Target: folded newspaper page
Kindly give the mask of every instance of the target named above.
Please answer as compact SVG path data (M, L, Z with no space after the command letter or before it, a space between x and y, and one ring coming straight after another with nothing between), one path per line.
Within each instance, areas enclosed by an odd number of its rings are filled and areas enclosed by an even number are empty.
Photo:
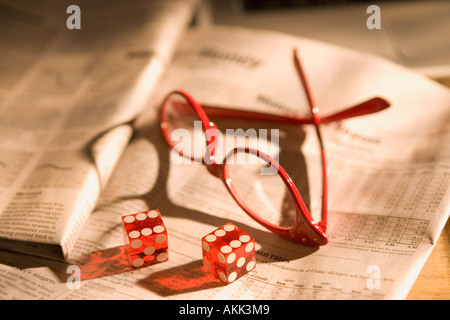
M450 212L449 178L450 138L450 93L447 88L384 59L315 41L270 32L228 28L215 28L211 30L190 30L182 39L172 62L155 90L145 112L134 123L135 135L125 150L65 263L4 251L0 254L0 281L3 285L0 296L7 299L184 299L203 300L226 299L404 299L435 244ZM382 97L390 102L391 107L378 113L322 125L322 132L328 159L328 244L320 247L310 247L289 241L270 232L245 214L232 197L222 181L209 173L206 166L194 163L176 163L161 133L158 115L159 107L165 95L175 89L186 90L201 104L243 109L274 114L307 114L308 106L293 65L292 48L299 49L311 90L321 113L328 114L373 97ZM266 147L291 176L315 217L322 201L319 151L313 127L308 125L257 124L248 121L218 119L216 123L222 129L270 128L278 131ZM202 263L201 237L230 221L256 239L256 268L227 285L203 270ZM168 232L169 260L133 271L127 262L121 216L151 209L159 209Z
M0 247L61 259L66 258L95 205L102 190L132 134L131 122L142 110L149 96L171 57L175 45L191 19L194 1L133 1L126 5L121 1L79 1L80 29L72 30L66 25L70 19L69 1L59 1L53 4L45 2L0 1L0 23L1 27L0 46Z

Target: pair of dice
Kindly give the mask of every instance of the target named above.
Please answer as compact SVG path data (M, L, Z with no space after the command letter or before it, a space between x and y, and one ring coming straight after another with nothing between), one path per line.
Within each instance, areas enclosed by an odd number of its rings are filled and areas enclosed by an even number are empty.
M255 242L253 238L231 223L228 223L223 226L204 236L201 240L203 256L203 264L205 269L209 272L220 278L220 280L227 284L232 282L241 276L255 268ZM126 237L128 240L128 257L133 268L138 268L145 267L158 262L163 262L168 260L168 240L167 231L160 214L159 210L152 210L145 212L141 212L128 215L122 216L122 220Z

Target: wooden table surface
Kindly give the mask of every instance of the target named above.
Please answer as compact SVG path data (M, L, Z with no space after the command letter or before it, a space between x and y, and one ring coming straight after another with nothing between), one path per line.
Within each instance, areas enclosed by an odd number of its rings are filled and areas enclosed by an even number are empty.
M407 297L408 300L450 300L450 219L441 234L435 247L429 257ZM447 78L433 79L450 88L450 77L445 77Z
M407 297L408 300L450 300L450 219L441 234L435 247L429 257Z

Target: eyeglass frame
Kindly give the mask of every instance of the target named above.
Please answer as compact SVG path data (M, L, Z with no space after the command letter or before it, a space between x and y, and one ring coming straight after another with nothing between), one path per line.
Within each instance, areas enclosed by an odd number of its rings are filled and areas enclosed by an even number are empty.
M207 166L209 172L222 180L238 205L254 220L277 235L294 242L309 246L319 246L326 245L329 241L326 234L328 213L327 198L327 181L326 158L323 140L319 125L354 117L374 113L388 108L390 104L386 99L378 97L367 100L354 106L324 117L319 117L319 109L316 105L300 61L298 49L294 49L293 55L295 68L301 84L305 92L312 117L305 118L295 115L279 115L210 106L202 106L186 92L182 90L175 90L169 93L161 104L159 118L161 131L166 142L173 149L174 145L169 132L166 108L168 100L173 94L178 94L185 98L188 103L192 107L202 123L203 130L206 136L208 161L201 160L203 164ZM316 222L312 217L292 179L278 162L262 151L247 147L236 147L225 156L222 162L218 163L215 158L215 152L218 142L219 130L215 123L209 120L208 114L211 116L252 120L268 122L275 122L298 125L310 124L314 125L321 152L322 176L322 221ZM247 206L235 189L229 176L227 162L232 157L239 152L252 154L262 159L272 166L282 179L288 190L295 206L296 215L294 224L290 227L283 227L272 223L262 218Z

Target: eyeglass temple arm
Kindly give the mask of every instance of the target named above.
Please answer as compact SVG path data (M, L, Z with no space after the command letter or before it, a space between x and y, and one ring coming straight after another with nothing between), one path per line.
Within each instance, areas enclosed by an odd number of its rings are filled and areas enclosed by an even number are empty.
M381 111L387 108L391 105L386 99L378 97L370 99L352 107L342 110L330 115L326 116L320 118L320 123L327 123L337 121L354 117L357 117L374 113Z
M313 119L313 123L315 127L321 150L322 172L322 181L323 179L322 188L322 220L318 223L322 228L324 232L326 232L327 222L327 184L326 163L326 159L324 146L322 138L319 127L321 120L319 116L319 110L315 103L310 89L309 84L306 78L300 61L300 57L297 49L294 49L294 62L297 73L300 79L301 85L303 86L308 102L309 106L311 110Z
M242 110L242 108L232 109L224 107L215 106L202 104L203 109L208 116L218 118L226 118L230 119L234 118L242 120L249 120L273 122L292 124L314 124L314 119L311 117L301 117L294 114L278 115L274 114ZM326 116L320 117L320 123L327 123L370 114L381 111L389 107L390 103L384 99L379 97L374 97L351 107Z

